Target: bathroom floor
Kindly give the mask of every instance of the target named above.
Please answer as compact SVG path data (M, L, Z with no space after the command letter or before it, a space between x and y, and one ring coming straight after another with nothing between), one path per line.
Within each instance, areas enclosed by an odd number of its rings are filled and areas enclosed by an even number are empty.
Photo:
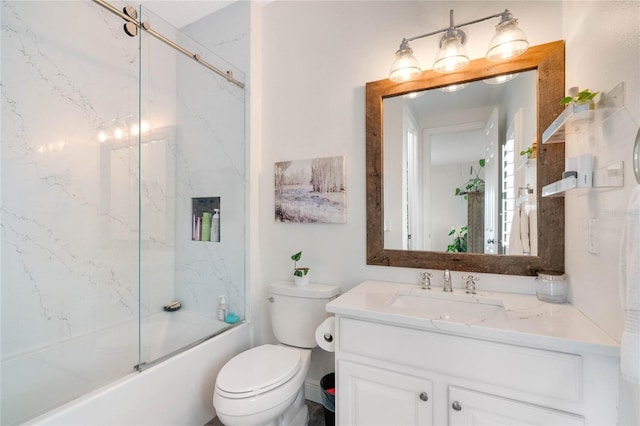
M325 426L324 411L322 405L308 400L306 401L309 411L309 417L308 426ZM216 417L203 426L224 426Z

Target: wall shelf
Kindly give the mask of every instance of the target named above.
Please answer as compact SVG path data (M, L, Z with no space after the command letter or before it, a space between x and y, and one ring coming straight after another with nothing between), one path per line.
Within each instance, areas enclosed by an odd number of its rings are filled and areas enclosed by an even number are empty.
M569 190L573 189L577 187L577 178L573 176L565 178L548 185L545 185L542 189L542 197L563 197L565 192Z
M575 133L582 129L586 129L590 130L593 126L601 126L614 114L618 111L624 108L624 82L621 82L608 92L600 94L600 99L593 110L593 104L569 105L565 109L542 134L542 143L545 144L565 142L565 135Z
M568 106L564 110L542 134L542 144L557 143L561 143L565 141L565 134L577 131L579 127L592 122L594 117L595 110L591 108L593 104L589 103L578 105L573 104Z
M521 156L521 157L518 162L515 170L519 170L523 167L536 167L536 158L529 158L525 156Z
M588 187L583 186L579 188L616 188L624 186L624 162L620 161L599 169L593 171L593 185ZM563 197L566 192L578 188L576 177L571 176L542 187L542 197Z

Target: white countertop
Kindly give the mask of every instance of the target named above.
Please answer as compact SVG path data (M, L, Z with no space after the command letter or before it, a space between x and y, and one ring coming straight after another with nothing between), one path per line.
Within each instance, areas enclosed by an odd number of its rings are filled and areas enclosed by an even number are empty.
M573 306L569 304L556 304L540 301L533 295L478 291L475 296L465 294L464 289L454 289L454 293L444 293L441 287L434 287L430 290L422 290L417 285L369 280L362 283L327 304L326 310L337 315L437 332L558 351L586 352L610 356L619 356L619 344ZM415 294L418 298L421 292L431 292L433 297L442 298L453 297L457 299L468 297L470 302L473 298L501 299L504 309L497 313L492 313L473 321L459 322L444 318L433 319L426 313L414 308L410 309L391 306L391 302L399 291L406 295Z

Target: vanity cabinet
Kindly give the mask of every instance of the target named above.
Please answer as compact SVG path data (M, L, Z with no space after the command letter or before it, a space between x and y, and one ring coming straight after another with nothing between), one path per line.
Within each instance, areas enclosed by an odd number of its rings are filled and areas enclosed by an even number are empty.
M617 362L610 356L574 351L563 351L482 339L448 333L444 330L426 330L349 317L336 314L336 330L337 424L341 426L408 425L532 424L547 425L615 424Z
M340 366L340 375L338 381L338 387L341 393L338 397L349 407L345 411L340 424L365 425L432 425L432 384L430 380L416 376L399 373L358 363L343 361Z

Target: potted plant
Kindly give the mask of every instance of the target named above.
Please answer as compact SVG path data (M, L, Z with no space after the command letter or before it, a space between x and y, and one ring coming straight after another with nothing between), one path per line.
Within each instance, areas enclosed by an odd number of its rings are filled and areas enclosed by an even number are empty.
M588 88L578 92L578 88L571 88L569 92L569 96L567 96L561 100L561 104L568 106L572 105L573 119L574 121L591 120L593 117L595 106L594 97L600 92L591 92Z
M297 285L305 285L309 283L310 275L310 268L306 267L297 267L297 262L301 260L302 251L299 251L291 256L291 258L294 262L294 271L293 269L294 283Z
M520 156L525 156L529 159L531 158L535 158L534 154L535 152L535 147L531 146L524 150L520 151Z
M484 180L481 178L479 176L481 170L485 165L485 159L479 159L478 163L480 167L476 171L472 165L470 171L470 175L475 176L471 178L461 187L456 188L455 193L456 196L460 195L464 195L465 201L467 198L467 193L472 192L482 192L484 189Z
M600 92L591 92L588 88L578 92L576 88L575 90L571 91L569 96L565 97L561 100L561 104L566 105L572 104L577 105L589 104L590 105L589 109L594 109L594 103L593 98Z

